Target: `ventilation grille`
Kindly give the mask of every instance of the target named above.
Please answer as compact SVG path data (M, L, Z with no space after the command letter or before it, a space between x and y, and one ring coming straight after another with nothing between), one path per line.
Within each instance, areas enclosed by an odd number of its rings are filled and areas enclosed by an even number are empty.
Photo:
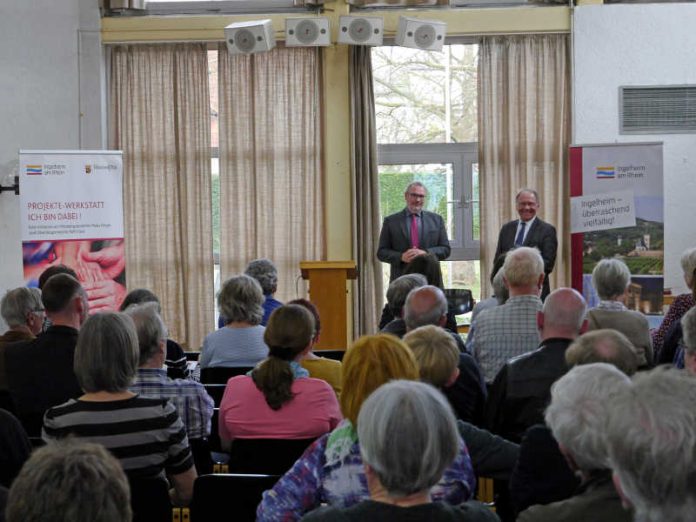
M696 133L696 86L661 86L659 87L620 87L620 133L625 134Z

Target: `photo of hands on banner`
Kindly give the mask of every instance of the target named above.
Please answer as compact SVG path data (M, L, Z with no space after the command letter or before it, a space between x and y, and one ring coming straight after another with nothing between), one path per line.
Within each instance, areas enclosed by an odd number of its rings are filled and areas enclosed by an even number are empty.
M125 247L123 239L113 240L72 240L23 242L24 279L27 286L37 287L40 274L49 267L54 265L63 264L75 270L79 280L88 295L90 314L100 312L117 310L126 294L125 279Z

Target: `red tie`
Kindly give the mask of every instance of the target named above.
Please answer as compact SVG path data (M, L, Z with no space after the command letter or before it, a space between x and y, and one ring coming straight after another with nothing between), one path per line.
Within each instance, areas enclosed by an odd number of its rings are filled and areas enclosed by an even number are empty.
M419 248L418 224L417 221L417 214L411 214L411 226L410 230L411 242L413 248Z

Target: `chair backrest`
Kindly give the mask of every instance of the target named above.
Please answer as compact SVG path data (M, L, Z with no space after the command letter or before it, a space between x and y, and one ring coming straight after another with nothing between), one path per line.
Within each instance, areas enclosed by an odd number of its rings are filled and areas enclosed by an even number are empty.
M213 400L215 407L219 407L227 384L215 384L204 384L206 391Z
M194 484L193 500L191 506L191 517L193 522L217 522L221 520L226 520L232 522L252 522L256 520L256 509L262 498L262 493L274 486L280 476L266 475L215 474L198 476Z
M253 369L253 367L208 367L206 368L202 368L200 374L200 381L204 384L226 384L229 378L240 375L244 375Z
M453 310L455 315L465 314L473 309L473 301L472 292L467 289L456 288L452 289L445 289L444 293L448 303L449 310Z
M213 472L213 461L211 457L211 449L209 443L208 438L193 438L188 440L196 469L198 474L207 474Z
M315 439L235 439L230 450L229 471L235 473L251 473L274 474L282 475L291 468L298 459Z
M345 350L314 350L314 354L318 356L338 361L342 361L345 354Z
M131 494L131 505L133 512L133 522L171 522L172 518L172 506L169 495L168 485L165 479L161 477L153 477L151 478L129 478Z

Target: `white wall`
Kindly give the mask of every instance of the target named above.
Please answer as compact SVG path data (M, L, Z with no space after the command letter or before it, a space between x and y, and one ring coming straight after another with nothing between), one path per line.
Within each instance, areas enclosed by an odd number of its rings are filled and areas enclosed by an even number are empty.
M665 248L665 287L685 291L678 259L685 248L696 246L696 218L694 203L696 195L696 134L632 135L619 136L618 121L619 86L634 85L663 85L696 84L696 4L626 4L577 7L574 14L574 80L574 143L595 143L663 141L664 146Z
M18 149L59 149L102 148L102 96L101 51L99 39L99 21L98 0L3 0L0 6L0 147L0 180L5 184L5 178L11 165L16 164ZM22 284L22 269L19 215L19 197L4 191L0 196L0 293ZM0 331L4 330L4 325L0 324Z

